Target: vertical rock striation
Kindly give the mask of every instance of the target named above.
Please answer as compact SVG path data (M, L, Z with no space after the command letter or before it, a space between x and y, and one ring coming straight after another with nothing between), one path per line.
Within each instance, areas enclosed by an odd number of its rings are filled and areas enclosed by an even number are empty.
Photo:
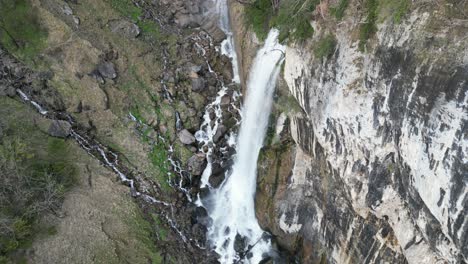
M279 245L294 252L301 263L313 263L325 258L331 263L463 263L468 261L468 198L467 194L468 170L468 44L465 34L468 25L466 21L433 4L415 5L399 25L389 18L379 22L375 36L369 39L366 52L360 51L357 38L362 17L359 5L350 7L342 23L329 24L314 21L315 36L305 43L290 45L287 49L283 76L289 90L302 108L300 112L288 114L291 135L296 146L277 154L268 156L260 160L257 200L257 214L262 226L277 236ZM312 49L327 32L334 32L337 45L329 58L318 58ZM287 162L287 172L274 173L274 165Z

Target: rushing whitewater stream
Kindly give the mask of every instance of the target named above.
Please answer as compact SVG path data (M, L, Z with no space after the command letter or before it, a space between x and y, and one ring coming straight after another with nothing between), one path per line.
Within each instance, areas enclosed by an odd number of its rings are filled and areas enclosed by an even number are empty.
M278 30L271 30L265 42L264 47L259 50L255 59L248 78L247 93L242 111L242 122L236 142L237 153L235 157L233 166L226 176L226 179L218 189L212 189L210 195L201 202L206 207L213 222L208 229L208 237L215 250L220 256L220 263L258 263L267 256L271 250L271 242L268 235L260 228L255 215L254 197L256 188L256 172L258 155L263 143L268 123L274 89L283 57L284 47L278 43ZM240 248L239 244L245 245Z

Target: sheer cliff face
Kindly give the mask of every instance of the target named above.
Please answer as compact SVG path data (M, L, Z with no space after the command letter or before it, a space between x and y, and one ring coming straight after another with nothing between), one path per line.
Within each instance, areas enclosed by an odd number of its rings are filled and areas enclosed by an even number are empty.
M288 89L302 107L303 113L290 115L290 133L297 145L294 154L286 153L284 159L293 158L294 164L288 177L272 196L272 220L261 223L281 239L278 244L295 249L304 262L316 260L323 252L331 263L462 263L468 261L468 219L466 215L468 208L467 184L468 178L468 42L466 36L467 22L432 4L413 8L400 24L393 23L391 18L378 23L376 35L368 41L366 53L359 51L358 42L355 38L361 19L358 7L352 7L343 21L336 25L313 24L316 31L313 39L302 45L294 45L287 49L284 76ZM313 46L327 31L336 34L337 44L334 54L325 60L314 57ZM259 185L260 195L265 188Z

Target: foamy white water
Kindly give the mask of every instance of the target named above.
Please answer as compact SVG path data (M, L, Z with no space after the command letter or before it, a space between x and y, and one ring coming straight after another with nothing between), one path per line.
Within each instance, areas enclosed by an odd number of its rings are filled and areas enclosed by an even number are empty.
M231 173L218 189L212 189L210 196L203 202L213 222L208 231L208 237L216 252L221 256L219 262L229 264L234 263L258 263L271 251L271 240L265 236L256 219L254 199L256 187L256 172L258 155L263 143L270 114L273 94L284 52L284 47L278 43L278 31L274 29L269 33L263 48L259 50L255 59L248 79L247 94L242 112L243 119L237 141L237 151ZM237 234L245 240L245 248L237 249L241 252L235 252L235 241Z
M232 81L236 83L240 83L239 69L236 50L235 49L233 34L230 25L229 18L229 14L227 0L216 0L216 12L219 16L219 23L220 27L225 33L227 37L221 44L221 53L231 58L233 70L233 79Z

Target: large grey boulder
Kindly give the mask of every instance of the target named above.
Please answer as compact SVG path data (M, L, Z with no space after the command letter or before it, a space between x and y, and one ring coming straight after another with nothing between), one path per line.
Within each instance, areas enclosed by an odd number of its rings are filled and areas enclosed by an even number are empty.
M226 37L226 35L222 29L218 27L217 22L211 18L208 19L205 19L204 23L203 21L202 24L202 29L206 31L212 38L215 43L219 43L223 41Z
M54 137L65 138L69 136L71 132L71 125L69 122L61 120L54 120L50 125L48 131L48 133L49 135Z
M215 135L213 136L213 140L214 142L218 142L221 138L227 131L227 128L222 124L220 124L217 129Z
M130 39L136 38L140 33L141 32L139 27L135 24L123 19L119 20L113 20L109 22L109 27L111 31L118 34Z
M206 85L206 81L201 77L196 77L198 78L192 78L191 81L192 90L196 92L198 92L204 90Z
M195 138L187 129L182 129L178 134L179 140L184 144L189 145L194 143L196 139Z
M187 162L187 166L188 170L192 175L196 176L200 176L203 172L205 168L207 163L206 162L205 154L201 153L198 153L189 158Z
M115 69L115 67L113 63L108 61L102 61L97 67L97 69L100 75L105 78L110 79L114 79L117 77L117 73Z

